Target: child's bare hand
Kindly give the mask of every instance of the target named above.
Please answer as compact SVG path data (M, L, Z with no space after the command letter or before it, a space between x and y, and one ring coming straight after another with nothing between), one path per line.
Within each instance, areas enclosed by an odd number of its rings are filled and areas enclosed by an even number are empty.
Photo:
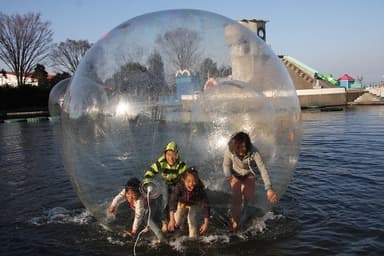
M109 218L115 219L116 218L115 207L111 206L107 209L109 210L107 212Z
M201 234L205 233L208 229L208 223L205 223L201 225L200 230L199 228L200 234Z
M123 237L128 237L126 236L132 237L135 235L131 232L127 230L125 230L123 231L122 232Z
M277 201L277 196L275 192L271 189L270 188L267 192L267 197L269 201L269 202L274 203L278 202Z
M170 220L168 224L168 231L172 231L171 232L175 230L175 220L174 219L170 219Z

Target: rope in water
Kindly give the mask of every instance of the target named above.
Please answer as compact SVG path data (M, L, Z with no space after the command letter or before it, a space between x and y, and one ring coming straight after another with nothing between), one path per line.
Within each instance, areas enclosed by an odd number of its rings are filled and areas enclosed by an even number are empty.
M148 210L148 214L147 225L139 232L137 237L133 248L133 252L134 256L136 256L136 247L142 233L144 233L149 227L150 220L151 214L150 200L149 194L150 196L150 190L148 190L147 193Z

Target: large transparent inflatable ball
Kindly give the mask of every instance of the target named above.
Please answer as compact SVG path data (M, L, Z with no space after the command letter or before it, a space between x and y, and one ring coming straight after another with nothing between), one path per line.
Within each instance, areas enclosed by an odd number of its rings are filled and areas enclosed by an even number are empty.
M48 107L49 113L51 118L59 118L61 113L62 106L64 101L64 96L67 89L71 80L71 78L67 78L60 81L54 85L50 91L49 96L48 103Z
M87 52L76 71L65 95L62 115L64 163L77 194L87 209L101 222L113 230L119 230L121 224L127 225L127 221L109 221L105 211L115 195L120 192L127 180L132 177L143 178L145 170L161 155L167 142L174 141L178 144L180 157L190 166L195 166L208 190L210 203L214 213L227 215L230 204L230 189L224 177L222 165L224 151L231 136L236 132L245 131L250 135L253 144L259 149L269 173L272 186L281 199L296 168L301 140L301 110L295 88L284 66L268 45L253 32L238 22L214 13L195 10L171 10L147 14L133 18L119 25L104 36ZM249 204L262 214L271 210L272 205L267 201L262 181L261 177L257 181L256 200ZM161 191L162 184L159 178L156 187Z

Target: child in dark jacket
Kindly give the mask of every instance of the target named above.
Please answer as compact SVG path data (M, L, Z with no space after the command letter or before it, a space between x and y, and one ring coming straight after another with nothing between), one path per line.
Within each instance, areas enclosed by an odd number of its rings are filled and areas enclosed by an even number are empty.
M176 186L170 197L169 205L170 213L170 220L168 226L168 231L174 231L174 229L182 224L186 217L188 221L189 237L196 238L198 233L202 234L206 232L208 228L210 209L207 195L204 188L202 181L200 180L196 169L192 167L187 169L183 174L182 178ZM200 209L203 209L204 219L203 223L198 230L197 216Z

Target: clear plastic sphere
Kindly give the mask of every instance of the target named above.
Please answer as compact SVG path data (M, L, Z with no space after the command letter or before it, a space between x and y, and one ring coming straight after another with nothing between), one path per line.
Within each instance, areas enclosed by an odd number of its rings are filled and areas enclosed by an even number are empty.
M62 107L64 100L64 96L67 89L71 80L71 78L66 78L55 84L50 91L49 96L48 103L48 107L49 113L52 118L60 117Z
M213 13L195 10L170 10L142 15L129 20L114 28L94 45L82 60L65 95L62 117L64 163L75 189L83 203L96 218L113 229L114 225L106 221L106 207L130 177L142 178L146 169L162 154L165 144L172 140L178 144L181 156L187 165L196 167L209 192L211 208L228 208L230 204L230 189L225 180L222 167L223 155L230 136L239 131L248 132L253 143L261 152L274 189L281 199L296 168L301 140L301 110L295 88L284 66L268 45L253 32L236 21ZM264 213L271 209L271 205L267 202L263 183L259 177L254 206Z

